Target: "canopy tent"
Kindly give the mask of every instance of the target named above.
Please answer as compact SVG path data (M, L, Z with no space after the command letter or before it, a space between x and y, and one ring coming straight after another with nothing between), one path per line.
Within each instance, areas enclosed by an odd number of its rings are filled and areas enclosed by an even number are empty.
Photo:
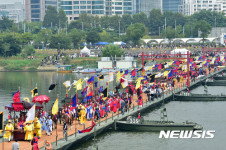
M42 102L48 103L50 98L45 95L42 95L34 97L32 101L33 103L37 103L37 102L41 104L44 103Z
M188 50L190 55L191 52L189 50L185 49L176 49L174 50L173 50L169 53L174 54L187 54L187 52ZM183 55L180 57L187 58L187 56L185 55Z
M122 42L113 42L113 45L126 45L126 43Z
M90 51L86 46L81 50L81 53L85 54L83 53L85 53L89 55L90 55Z
M107 42L99 42L97 43L93 44L95 45L109 45L109 43Z

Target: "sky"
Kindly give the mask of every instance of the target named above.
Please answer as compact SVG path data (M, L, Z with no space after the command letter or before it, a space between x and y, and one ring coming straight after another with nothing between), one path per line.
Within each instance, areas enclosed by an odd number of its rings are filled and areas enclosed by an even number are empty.
M23 2L23 0L0 0L0 3L10 3L19 2Z

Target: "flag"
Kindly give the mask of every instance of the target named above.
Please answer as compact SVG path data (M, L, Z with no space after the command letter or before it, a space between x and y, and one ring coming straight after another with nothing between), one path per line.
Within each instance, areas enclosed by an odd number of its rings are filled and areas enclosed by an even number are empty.
M82 87L84 80L82 82L82 79L79 79L76 84L76 87L75 85L76 90L81 90L82 88Z
M128 73L128 70L125 70L124 76L125 75L129 74Z
M103 92L102 92L104 96L105 99L108 95L108 88L105 88Z
M14 103L19 102L20 102L20 96L19 89L17 92L13 93L11 97L13 97L13 99Z
M97 89L98 83L99 82L95 82L94 84Z
M168 79L171 79L173 76L173 71L172 69L168 75Z
M93 83L94 79L94 76L91 77L91 78L87 80L88 85L89 83Z
M114 80L113 73L112 71L110 74L109 72L109 81L107 82L112 82Z
M98 78L98 80L103 80L104 79L104 75L100 75L96 78Z
M136 72L134 68L131 72L131 76L134 77L136 76Z
M145 69L143 69L141 75L141 76L145 76Z
M49 87L49 92L50 92L54 89L57 84L51 84Z
M141 80L138 80L136 84L136 89L140 88L141 84Z
M125 79L124 82L121 83L122 87L125 88L128 86L128 80Z
M85 87L81 93L83 98L84 97L87 95L87 90L88 86L86 87Z
M70 81L66 81L63 83L66 88L70 87L71 85Z
M151 78L150 82L154 82L155 78L155 74L151 75L150 79Z
M28 110L27 115L26 122L30 122L35 120L35 104Z
M143 68L142 68L138 70L138 72L142 72L143 70Z
M32 91L31 89L32 97L34 97L38 95L38 90L36 86Z
M80 130L77 131L80 133L90 132L96 124L95 123L93 120L92 123L91 127L89 127L85 129L80 131Z
M72 107L76 107L77 101L77 92L72 99Z
M119 72L121 71L118 71L116 77L117 75L116 81L119 81L121 78L122 75L124 75Z
M55 115L58 113L58 98L57 98L52 108L52 114Z
M99 89L99 92L102 93L103 92L103 88L102 85Z

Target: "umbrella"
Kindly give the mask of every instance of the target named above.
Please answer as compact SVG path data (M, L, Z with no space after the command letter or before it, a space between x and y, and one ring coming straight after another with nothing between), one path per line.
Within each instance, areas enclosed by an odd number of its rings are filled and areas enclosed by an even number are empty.
M45 95L42 95L34 97L32 101L33 103L37 103L37 102L41 104L44 103L42 102L48 103L50 98Z

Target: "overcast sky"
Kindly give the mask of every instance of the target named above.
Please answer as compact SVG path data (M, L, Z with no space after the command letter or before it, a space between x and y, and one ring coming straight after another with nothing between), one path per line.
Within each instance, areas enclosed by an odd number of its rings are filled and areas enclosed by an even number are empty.
M10 3L19 2L23 2L23 0L0 0L0 3Z

